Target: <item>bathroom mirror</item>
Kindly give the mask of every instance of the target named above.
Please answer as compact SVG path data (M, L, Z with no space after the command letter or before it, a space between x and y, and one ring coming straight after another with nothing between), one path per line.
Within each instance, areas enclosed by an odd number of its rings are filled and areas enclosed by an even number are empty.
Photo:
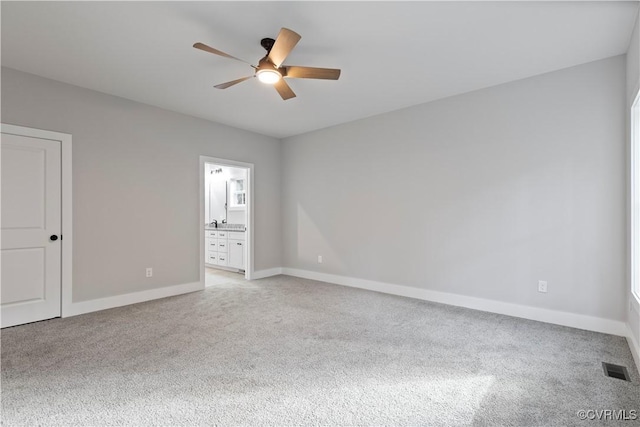
M223 179L214 179L210 182L209 205L209 217L208 224L216 220L219 224L227 220L227 181Z

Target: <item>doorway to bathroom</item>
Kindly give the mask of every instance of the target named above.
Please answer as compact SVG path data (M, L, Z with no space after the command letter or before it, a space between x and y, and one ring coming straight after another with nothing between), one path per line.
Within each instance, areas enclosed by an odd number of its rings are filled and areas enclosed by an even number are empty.
M217 285L235 280L250 280L253 271L252 230L253 226L252 189L253 164L205 156L200 156L200 272L200 281L204 287Z

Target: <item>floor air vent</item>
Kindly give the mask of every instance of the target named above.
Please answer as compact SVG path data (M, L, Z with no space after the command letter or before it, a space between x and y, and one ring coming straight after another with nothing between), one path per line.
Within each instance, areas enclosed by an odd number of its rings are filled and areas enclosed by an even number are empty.
M626 367L609 363L602 362L604 372L605 376L620 379L626 381L630 381L629 375Z

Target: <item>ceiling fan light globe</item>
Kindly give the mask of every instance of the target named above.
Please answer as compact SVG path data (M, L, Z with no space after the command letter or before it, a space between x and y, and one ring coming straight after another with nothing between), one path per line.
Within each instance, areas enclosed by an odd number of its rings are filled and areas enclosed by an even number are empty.
M275 70L269 69L262 70L258 70L256 74L258 78L262 83L269 84L274 84L279 81L282 77L280 73Z

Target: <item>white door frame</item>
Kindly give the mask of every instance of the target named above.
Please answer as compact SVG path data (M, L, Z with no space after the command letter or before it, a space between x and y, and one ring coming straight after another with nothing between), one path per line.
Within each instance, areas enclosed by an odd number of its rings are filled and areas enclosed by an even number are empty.
M629 244L630 242L630 278L631 298L635 298L637 304L640 304L640 276L638 273L640 270L640 262L638 258L640 251L640 214L638 207L640 203L640 189L636 187L640 177L640 164L637 163L640 156L637 151L640 146L640 124L635 113L640 110L640 87L635 90L635 97L631 100L630 113L630 126L629 130L630 134L629 172L629 201L630 211L629 215L630 219L629 225L630 235Z
M73 241L72 224L72 135L68 134L2 123L0 126L1 133L44 139L59 141L61 145L61 255L61 316L65 317L73 315L71 310L72 298L72 245Z
M205 220L204 171L205 163L212 163L224 166L235 167L239 167L247 169L247 179L248 183L247 187L249 192L247 199L246 214L247 212L247 227L246 234L247 250L246 252L247 256L245 272L245 279L252 280L254 269L254 236L253 229L254 225L253 216L254 195L253 184L254 164L212 157L201 155L199 163L199 181L200 217L199 235L200 249L200 282L203 290L205 286L205 255L204 250L205 240L204 236L205 228Z

